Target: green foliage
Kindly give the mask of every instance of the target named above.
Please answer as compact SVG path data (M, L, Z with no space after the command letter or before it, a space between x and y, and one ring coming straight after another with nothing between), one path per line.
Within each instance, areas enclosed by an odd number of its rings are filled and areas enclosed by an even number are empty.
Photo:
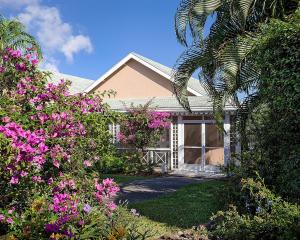
M7 19L0 15L0 52L7 48L11 48L16 49L16 48L24 50L30 47L34 47L36 50L40 59L42 58L42 52L40 47L38 43L34 38L34 37L29 34L25 31L25 26L21 23L18 21L14 19Z
M135 152L137 151L132 152L128 151L130 152L127 152L122 155L124 160L124 173L129 174L144 174L148 175L153 173L153 170L155 166L155 163L148 162L143 159L143 152L139 151Z
M187 45L186 31L189 26L192 32L193 42L180 57L177 63L175 77L177 94L184 106L188 107L185 94L186 83L196 69L200 69L200 79L208 91L213 100L216 120L220 122L225 104L229 102L235 103L237 110L237 128L240 133L243 153L240 159L242 165L239 173L244 177L254 177L257 171L264 178L267 185L288 200L299 201L300 185L299 175L300 171L300 116L299 112L300 92L300 76L299 72L300 64L300 25L299 0L293 0L284 1L278 0L260 0L256 1L248 0L226 1L213 0L203 1L194 1L184 0L178 9L176 17L176 24L177 36L180 42ZM214 14L215 19L208 35L204 37L202 33L206 20Z
M102 173L124 173L125 165L124 158L121 157L123 156L119 156L116 154L106 154L101 158L99 162L96 163L96 169Z
M299 206L286 202L268 190L261 180L255 181L251 178L242 180L242 186L241 190L244 197L244 207L248 212L244 214L240 213L235 206L231 206L227 212L220 211L213 215L210 222L207 226L212 239L290 239L298 239L300 235L299 227L300 215L300 211Z
M261 66L261 75L260 80L257 86L259 90L258 95L260 100L260 104L250 115L247 125L247 129L246 133L251 147L242 156L242 167L241 171L244 177L252 177L257 170L262 178L264 178L266 184L286 199L295 201L299 201L300 197L300 126L300 113L299 109L300 95L300 76L299 72L300 64L300 11L298 11L287 23L279 20L273 20L267 25L262 26L262 36L255 50L255 59L257 64Z

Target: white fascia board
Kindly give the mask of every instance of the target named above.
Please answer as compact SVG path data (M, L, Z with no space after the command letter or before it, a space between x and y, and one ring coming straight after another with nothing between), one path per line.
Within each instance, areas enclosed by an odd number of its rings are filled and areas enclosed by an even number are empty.
M128 55L115 65L97 80L87 88L83 91L86 93L90 92L92 90L96 87L108 77L116 71L127 62L131 59L133 59L145 66L164 77L173 82L172 77L167 74L163 72L147 62L142 59L131 53ZM188 91L196 96L203 96L200 93L188 87L187 89Z

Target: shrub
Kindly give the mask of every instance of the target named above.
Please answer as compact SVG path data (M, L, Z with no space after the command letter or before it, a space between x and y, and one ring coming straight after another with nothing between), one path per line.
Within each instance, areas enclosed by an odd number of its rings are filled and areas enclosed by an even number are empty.
M211 217L211 222L207 225L212 239L299 239L300 233L299 229L300 213L300 209L297 205L286 202L282 198L275 195L268 189L260 179L256 181L251 178L247 179L243 179L241 183L242 198L245 210L244 214L237 210L236 206L230 206L229 210L224 212L220 211Z
M124 173L125 171L125 166L126 164L123 157L122 159L122 156L119 156L116 154L106 154L97 162L96 167L97 170L103 173Z
M118 136L117 135L118 139L122 144L132 146L137 149L143 151L146 147L150 147L158 141L160 136L165 129L170 127L170 114L163 112L157 112L149 109L150 102L145 105L136 107L132 106L127 109L127 113L124 115L122 120L120 124L120 132Z
M143 106L141 105L136 107L132 106L127 109L127 113L123 115L120 121L120 131L117 137L119 141L122 145L132 149L123 154L124 164L124 172L127 173L134 174L139 173L148 174L152 173L155 163L147 162L143 158L147 151L145 148L155 146L159 139L165 129L169 129L170 125L170 114L163 112L157 112L150 109L149 106L151 102L149 102Z
M123 154L124 164L124 173L129 174L152 174L155 166L155 163L148 162L143 159L141 152L129 152Z
M113 149L107 123L107 116L111 115L99 96L79 94L70 96L68 89L70 83L62 80L58 85L47 83L47 73L40 72L36 67L35 55L30 51L24 53L18 50L8 49L3 57L4 64L0 74L2 79L8 76L17 84L11 86L0 98L0 147L1 151L0 160L0 235L5 234L13 239L99 239L107 238L114 228L118 220L115 213L119 207L112 200L120 189L111 178L98 182L98 173L93 172L93 166L104 156Z

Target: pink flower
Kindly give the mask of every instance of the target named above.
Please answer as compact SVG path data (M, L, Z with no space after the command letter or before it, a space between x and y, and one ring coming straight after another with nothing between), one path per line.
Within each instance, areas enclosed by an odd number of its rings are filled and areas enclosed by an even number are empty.
M92 165L90 161L86 160L83 162L86 167L91 167Z
M58 168L60 167L60 164L58 160L53 160L53 165Z
M2 58L4 62L7 62L9 60L9 56L8 55L4 55Z
M15 209L13 208L9 210L8 209L8 214L12 214L13 213Z
M42 182L42 180L40 176L33 176L32 179L33 182L37 183Z
M14 222L12 218L7 218L6 222L10 224L13 224Z
M24 177L28 175L28 172L22 170L20 174L21 177Z
M43 107L42 105L38 105L37 107L36 105L36 110L40 111L41 109L42 111Z
M17 176L13 176L10 181L11 184L18 184L19 182L19 178Z
M53 178L51 178L53 177L49 178L47 182L49 186L50 185L53 183Z
M76 184L74 180L72 179L71 178L68 182L68 186L69 185L71 189L76 189Z
M31 61L32 65L36 66L39 62L38 59L34 59Z
M4 220L5 220L5 216L2 214L0 214L0 222Z
M117 205L113 202L108 202L110 203L106 204L106 206L108 209L108 210L112 212L113 211L117 208Z
M10 122L10 118L7 116L3 117L2 118L2 122L6 123Z

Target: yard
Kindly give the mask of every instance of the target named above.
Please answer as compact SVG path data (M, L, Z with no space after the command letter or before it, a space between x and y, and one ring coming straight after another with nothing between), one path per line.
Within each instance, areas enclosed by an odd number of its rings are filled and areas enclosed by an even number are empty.
M211 214L216 212L222 209L223 205L221 200L218 196L218 191L224 187L226 183L225 181L215 180L205 182L186 186L173 193L164 196L159 198L129 205L130 208L136 209L144 216L154 221L167 224L168 227L189 228L207 223Z
M127 207L130 209L136 209L141 216L138 225L142 228L155 229L155 231L150 230L154 234L162 234L168 232L172 232L191 228L198 225L208 223L210 215L222 209L224 205L219 197L219 191L227 184L225 180L208 180L195 184L191 184L183 187L173 193L166 194L160 197L154 199L133 203L129 203ZM113 174L105 175L105 177L114 178L116 182L122 185L133 181L153 178L153 176L133 176Z

